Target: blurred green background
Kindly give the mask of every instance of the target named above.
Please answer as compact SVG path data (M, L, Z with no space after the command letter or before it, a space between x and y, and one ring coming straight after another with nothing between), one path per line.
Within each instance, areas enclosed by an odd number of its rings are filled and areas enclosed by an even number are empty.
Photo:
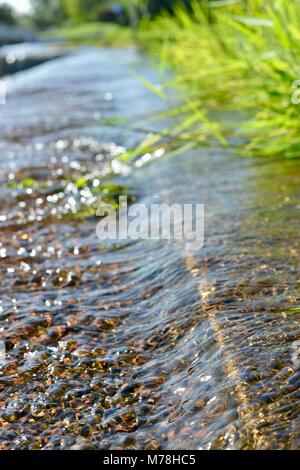
M0 3L0 23L4 23L10 25L20 23L30 25L40 30L67 24L78 24L84 22L113 22L122 25L130 25L135 27L139 19L144 16L149 17L154 17L164 10L172 12L178 2L188 4L189 0L118 0L114 1L102 0L15 0L14 2L8 0Z

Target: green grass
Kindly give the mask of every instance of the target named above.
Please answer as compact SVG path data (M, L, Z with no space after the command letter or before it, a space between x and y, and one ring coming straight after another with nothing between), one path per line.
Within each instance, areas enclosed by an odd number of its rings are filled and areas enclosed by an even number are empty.
M201 8L204 3L195 0L190 11L178 7L174 16L165 14L150 22L143 21L139 34L139 43L146 50L160 58L160 69L170 68L174 71L171 84L183 91L186 98L180 105L172 104L173 108L167 115L175 118L176 124L160 133L144 140L139 147L121 158L129 160L162 145L168 150L173 147L178 148L200 143L218 142L223 145L229 144L243 146L243 153L247 155L264 156L273 155L296 158L300 157L300 105L293 104L292 95L300 100L300 81L298 89L291 86L300 78L300 0L224 0L207 2L211 7ZM112 24L88 23L77 26L62 28L45 33L47 38L64 40L70 44L87 44L111 46L127 45L134 42L133 33L128 29ZM168 100L164 91L140 77L142 82L162 99Z
M133 43L133 35L129 28L120 26L115 24L94 22L89 23L85 23L78 25L61 27L56 29L49 30L41 34L42 39L62 40L71 45L79 45L84 44L100 46L126 46Z
M250 155L278 155L288 157L300 157L300 107L292 103L293 81L300 79L300 0L247 0L249 2L211 1L210 20L196 0L193 5L193 12L188 12L182 8L177 9L175 17L163 15L153 23L144 23L141 29L140 40L143 46L161 59L162 66L171 67L175 73L174 85L182 89L187 97L186 104L171 112L181 119L181 129L178 128L177 138L196 141L207 140L209 131L208 121L213 132L232 142L244 141L244 153Z

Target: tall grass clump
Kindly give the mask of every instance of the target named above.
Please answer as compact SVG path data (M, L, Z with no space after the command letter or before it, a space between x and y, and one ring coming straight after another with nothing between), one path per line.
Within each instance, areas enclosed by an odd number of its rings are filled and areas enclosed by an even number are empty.
M259 0L237 1L232 0L201 2L195 0L189 8L177 7L174 15L164 14L150 24L143 23L141 37L143 44L162 59L162 63L174 70L176 86L184 89L188 97L187 103L177 110L182 120L182 127L190 139L201 140L204 113L215 119L222 128L222 135L233 142L245 142L245 152L252 155L280 155L290 157L300 157L300 107L296 104L300 95L300 84L294 82L300 78L300 0Z

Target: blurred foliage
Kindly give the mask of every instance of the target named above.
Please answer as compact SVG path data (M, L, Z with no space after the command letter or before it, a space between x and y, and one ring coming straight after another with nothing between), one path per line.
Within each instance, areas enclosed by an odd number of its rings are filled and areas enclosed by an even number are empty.
M14 25L18 22L17 21L15 14L13 10L9 5L5 4L1 5L0 6L0 23L3 23L9 25Z
M31 19L32 19L33 25L39 29L44 29L50 27L54 25L60 25L67 17L65 9L62 0L31 0L33 11Z
M210 16L201 2L194 0L188 10L178 5L173 15L159 15L151 24L144 21L140 35L143 45L161 59L162 65L173 69L175 85L184 90L188 98L185 104L172 112L179 117L182 123L181 138L189 141L199 142L203 137L203 115L214 116L221 128L222 135L239 146L242 141L245 145L243 154L260 156L300 157L300 125L299 121L300 69L298 57L300 56L300 17L299 0L256 0L238 1L226 0L210 2Z

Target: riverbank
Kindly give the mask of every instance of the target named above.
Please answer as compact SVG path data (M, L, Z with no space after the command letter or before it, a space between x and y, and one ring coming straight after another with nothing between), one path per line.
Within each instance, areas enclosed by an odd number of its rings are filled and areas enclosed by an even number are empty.
M127 27L118 25L114 23L110 23L90 22L77 25L61 27L56 29L49 30L40 34L40 39L45 39L49 40L62 41L70 45L92 45L101 47L112 46L124 47L134 43L134 39L132 31Z

